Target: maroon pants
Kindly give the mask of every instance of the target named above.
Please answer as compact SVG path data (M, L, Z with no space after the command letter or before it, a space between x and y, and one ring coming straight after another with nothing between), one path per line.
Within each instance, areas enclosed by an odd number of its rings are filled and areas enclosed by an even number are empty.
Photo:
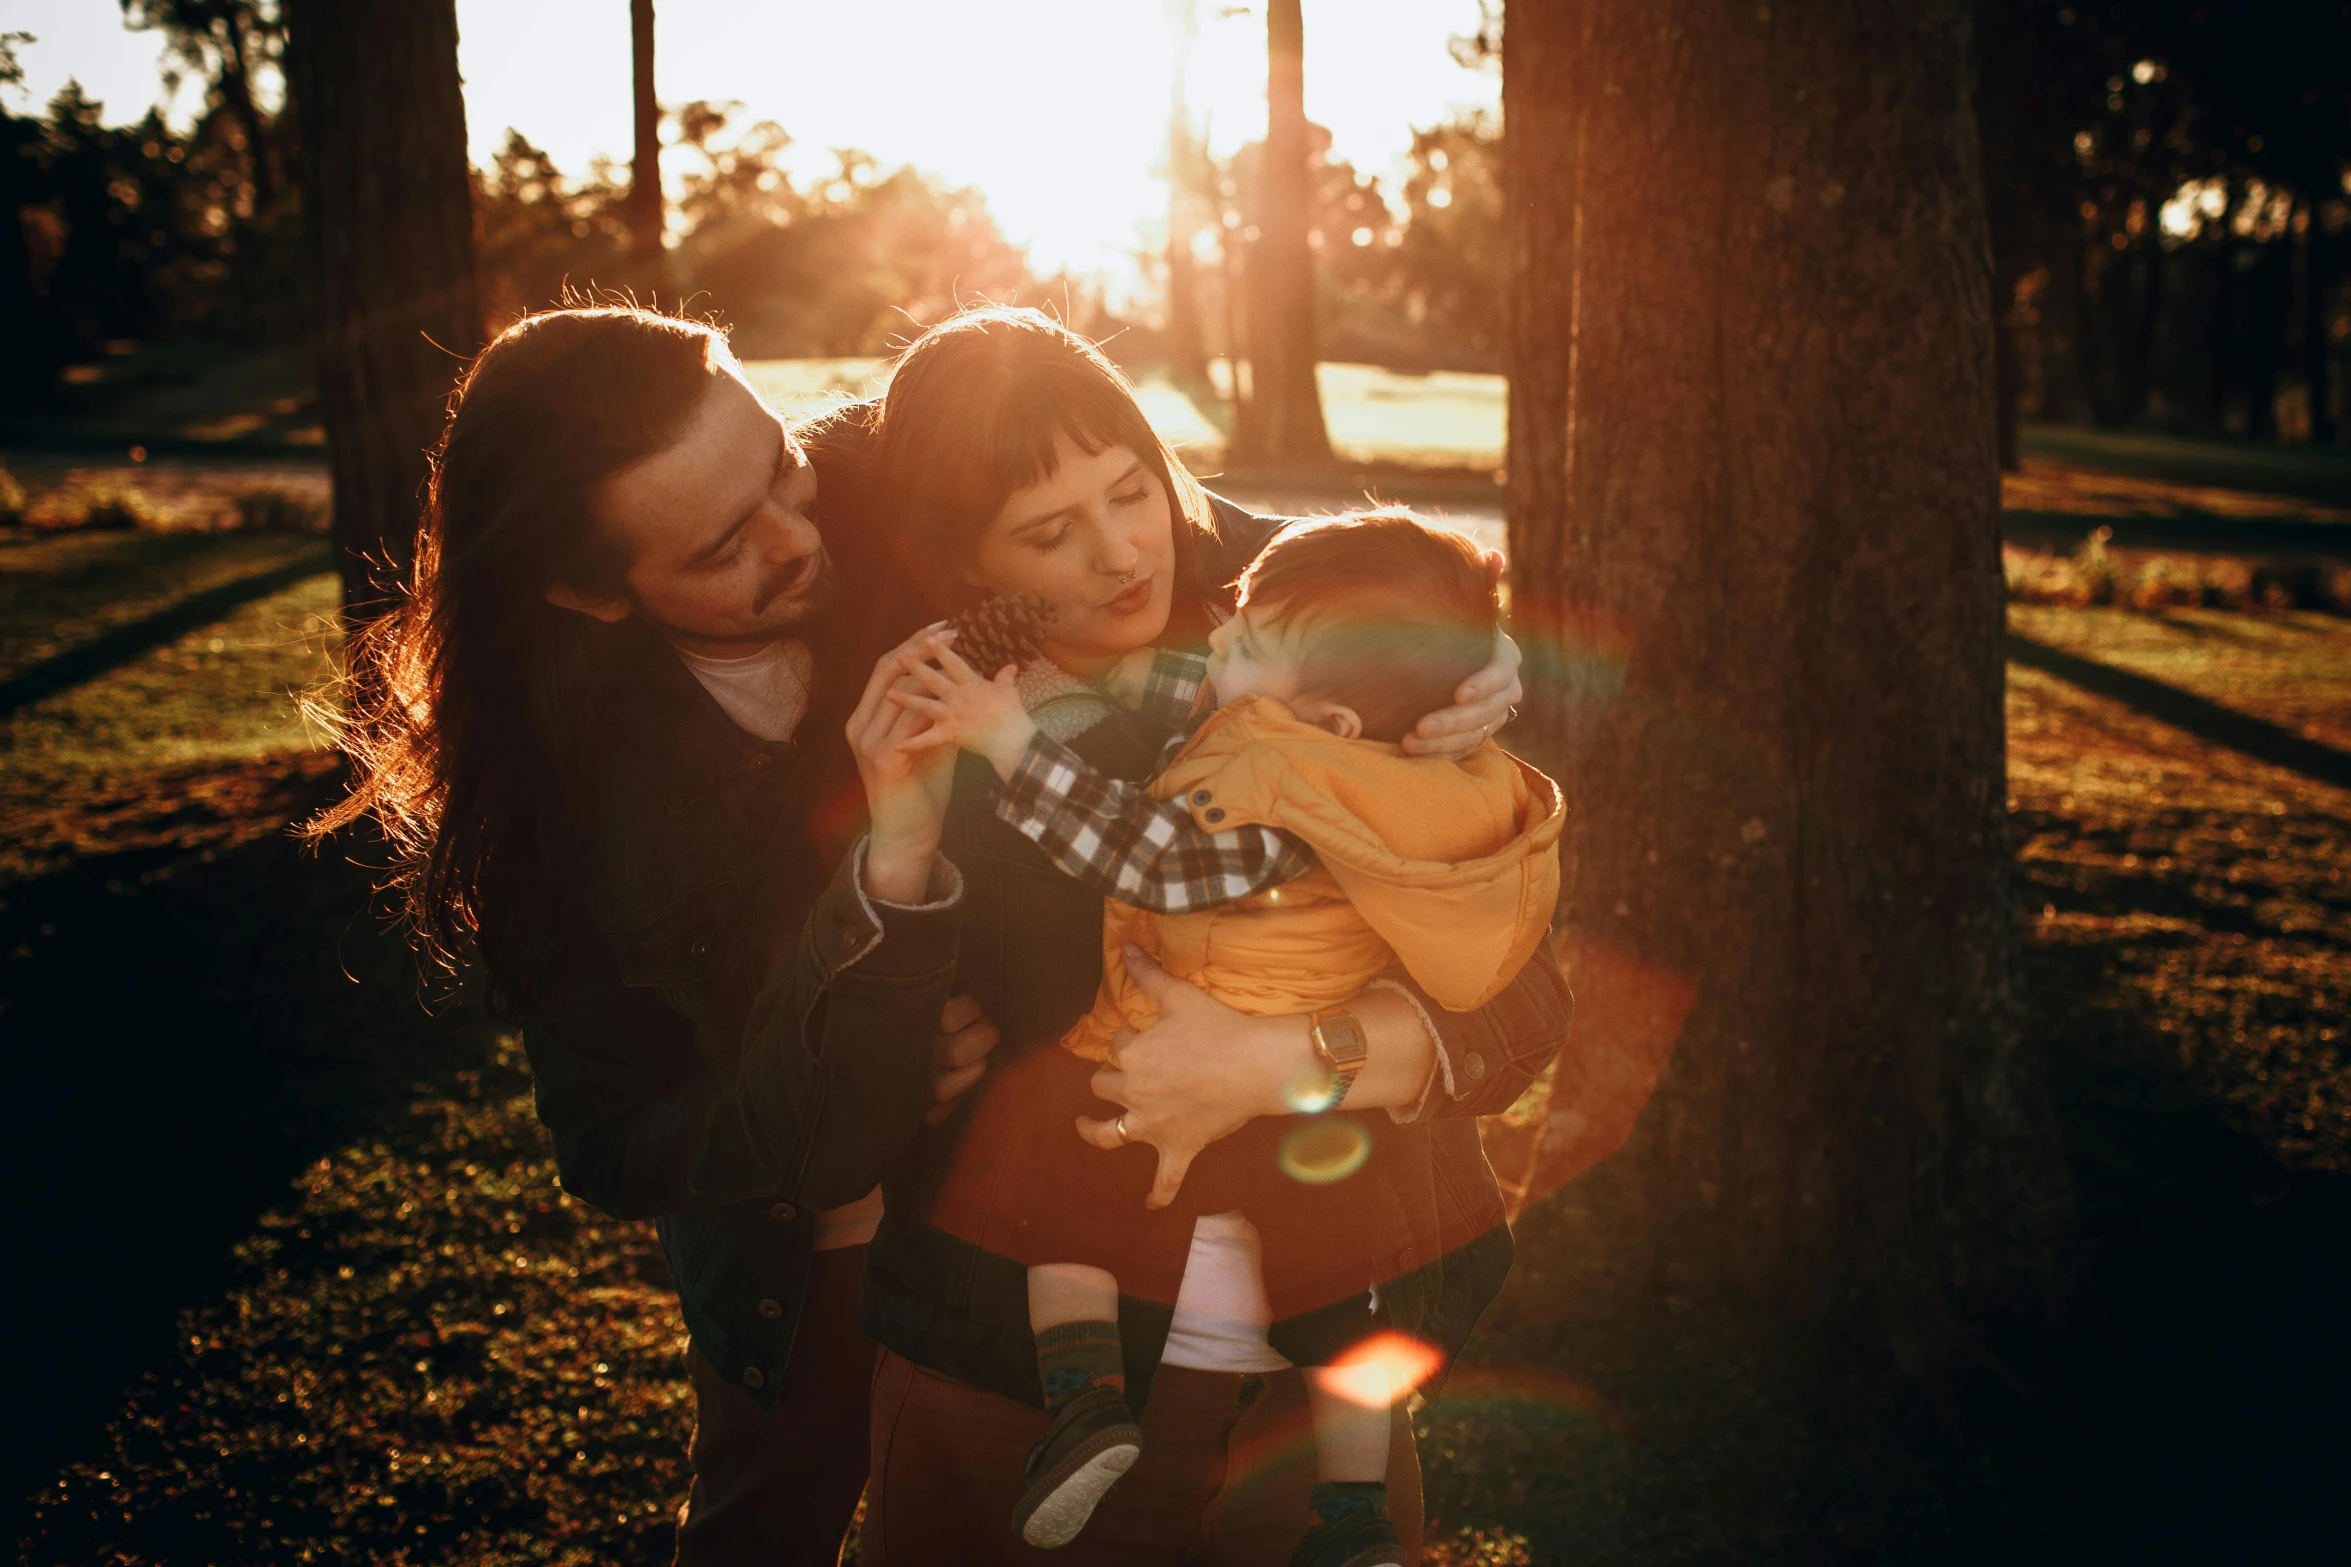
M1197 1216L1238 1210L1253 1222L1263 1241L1261 1270L1274 1320L1272 1346L1296 1365L1328 1365L1378 1329L1371 1311L1371 1287L1397 1273L1396 1254L1413 1243L1389 1199L1381 1156L1421 1131L1395 1127L1384 1114L1257 1118L1200 1153L1173 1207L1153 1212L1144 1205L1158 1165L1156 1150L1140 1143L1104 1152L1081 1140L1072 1128L1077 1115L1112 1118L1120 1107L1093 1097L1094 1063L1055 1049L1023 1064L1017 1097L999 1083L966 1137L999 1144L987 1162L1002 1173L983 1201L947 1224L988 1250L1030 1267L1045 1263L1087 1264L1114 1274L1124 1295L1172 1303L1179 1289ZM1321 1181L1301 1178L1299 1151L1319 1147L1343 1151Z
M884 1350L874 1379L870 1480L860 1548L861 1567L991 1567L995 1564L1066 1567L1285 1567L1307 1526L1317 1463L1303 1380L1294 1369L1259 1378L1160 1366L1141 1417L1144 1455L1110 1492L1073 1544L1048 1553L1023 1545L1011 1531L1012 1508L1024 1488L1024 1461L1049 1424L1044 1412L946 1378ZM1389 1463L1390 1509L1411 1561L1418 1561L1422 1523L1419 1467L1408 1420L1398 1407Z
M856 1246L817 1253L793 1355L773 1410L764 1410L740 1387L728 1381L696 1350L688 1349L687 1365L696 1400L696 1422L690 1453L694 1481L680 1513L676 1560L680 1567L718 1567L754 1563L775 1567L833 1567L866 1480L870 1397L878 1347L858 1333L857 1321L867 1247Z

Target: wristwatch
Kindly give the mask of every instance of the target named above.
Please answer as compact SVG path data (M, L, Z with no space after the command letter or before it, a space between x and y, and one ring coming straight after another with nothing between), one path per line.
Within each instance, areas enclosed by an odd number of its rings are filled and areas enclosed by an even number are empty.
M1358 1019L1347 1011L1312 1014L1310 1036L1315 1055L1332 1074L1334 1095L1326 1109L1336 1109L1345 1100L1368 1055L1368 1038Z

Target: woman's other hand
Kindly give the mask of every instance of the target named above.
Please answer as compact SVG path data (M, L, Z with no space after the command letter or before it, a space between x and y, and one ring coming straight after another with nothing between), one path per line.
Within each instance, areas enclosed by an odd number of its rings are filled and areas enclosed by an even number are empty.
M1078 1119L1078 1133L1099 1148L1115 1148L1125 1142L1151 1143L1158 1151L1157 1175L1146 1206L1163 1209L1175 1198L1192 1162L1202 1150L1258 1116L1286 1113L1285 1087L1294 1079L1317 1070L1305 1018L1260 1018L1241 1013L1170 974L1139 948L1128 946L1124 958L1128 974L1157 1004L1160 1020L1141 1033L1120 1032L1114 1062L1094 1074L1094 1093L1125 1108L1125 1115L1111 1120Z
M983 1077L990 1054L1000 1041L1000 1032L972 996L954 996L945 1004L933 1049L932 1106L924 1115L927 1125L941 1125L953 1110L955 1102Z
M885 656L877 664L845 728L865 791L872 825L866 852L864 887L868 896L889 902L917 905L926 901L952 783L954 747L921 741L926 721L894 697L891 689L917 666L937 642L937 628L927 628Z
M1514 640L1498 632L1494 660L1462 683L1455 691L1455 705L1424 716L1400 744L1410 754L1459 761L1473 754L1512 717L1524 694L1518 672L1523 658Z
M918 742L942 744L975 752L988 760L1002 779L1010 780L1037 729L1023 707L1016 685L1017 671L1011 664L986 679L954 651L946 635L929 644L929 656L915 664L893 690L892 700L927 719L929 727L916 737Z

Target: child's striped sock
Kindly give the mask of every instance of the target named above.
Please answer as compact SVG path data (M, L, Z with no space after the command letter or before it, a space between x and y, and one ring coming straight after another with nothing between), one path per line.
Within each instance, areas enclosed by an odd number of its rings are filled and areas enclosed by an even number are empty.
M1035 1335L1042 1386L1048 1413L1056 1413L1091 1387L1107 1385L1124 1392L1123 1351L1117 1323L1109 1321L1078 1321L1041 1329Z

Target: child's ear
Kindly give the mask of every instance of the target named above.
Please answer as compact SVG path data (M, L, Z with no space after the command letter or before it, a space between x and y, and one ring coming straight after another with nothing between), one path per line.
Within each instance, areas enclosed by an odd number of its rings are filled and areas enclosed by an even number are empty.
M1351 740L1361 738L1363 727L1359 714L1347 705L1310 700L1293 707L1293 712L1300 720L1325 729L1342 739Z

